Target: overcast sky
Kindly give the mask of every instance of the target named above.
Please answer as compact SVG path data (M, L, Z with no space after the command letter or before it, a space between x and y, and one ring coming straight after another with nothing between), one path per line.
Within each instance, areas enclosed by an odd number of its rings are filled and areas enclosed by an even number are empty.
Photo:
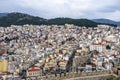
M105 18L113 20L120 21L120 0L0 0L0 13L9 12L21 12L29 14L36 16L42 17L44 18L48 18L63 17L78 18L76 19L81 18L95 19L98 18Z

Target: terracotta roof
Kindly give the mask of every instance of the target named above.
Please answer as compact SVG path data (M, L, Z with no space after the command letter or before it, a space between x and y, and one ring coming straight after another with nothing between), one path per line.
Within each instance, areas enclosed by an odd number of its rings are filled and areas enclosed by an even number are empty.
M0 45L0 48L6 48L4 46Z
M4 49L0 49L0 55L1 55L5 54L5 50Z
M13 73L8 72L4 72L1 74L6 75L11 75Z
M40 71L39 70L41 69L38 67L34 66L30 68L29 67L28 72Z
M92 43L92 45L104 46L106 45L104 44L100 44Z

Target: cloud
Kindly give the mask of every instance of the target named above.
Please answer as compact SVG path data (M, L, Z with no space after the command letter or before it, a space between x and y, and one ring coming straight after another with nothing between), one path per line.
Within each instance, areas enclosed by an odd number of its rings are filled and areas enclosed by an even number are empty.
M116 11L106 14L106 18L111 19L118 21L120 20L120 14L119 16L120 12L120 11Z
M0 0L1 5L0 6L1 7L3 8L1 10L0 8L0 12L5 12L9 11L8 12L12 11L13 13L13 11L18 12L24 12L30 14L35 15L46 18L63 17L80 18L90 18L88 19L95 18L109 18L113 20L120 20L120 18L117 16L115 15L119 15L120 9L120 5L119 7L120 0Z

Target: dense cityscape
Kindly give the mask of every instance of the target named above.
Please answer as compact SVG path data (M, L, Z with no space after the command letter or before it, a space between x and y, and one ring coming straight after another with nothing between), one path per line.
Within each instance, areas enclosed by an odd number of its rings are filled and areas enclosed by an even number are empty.
M109 71L107 77L113 75L111 74L119 75L120 73L118 68L120 60L120 32L120 27L114 27L106 25L99 25L96 27L83 27L67 24L63 25L40 25L42 26L34 25L24 25L22 26L12 25L9 27L0 27L0 80L63 80L67 79L72 80L80 80L78 79L71 79L75 77L76 76L69 76L69 78L63 78L55 79L59 74L60 78L61 76L65 76L72 73L77 74L82 74L84 73L88 75L90 75L86 73L92 73L101 71ZM117 69L118 72L116 74L114 69ZM82 75L83 78L86 75ZM82 80L85 80L83 79L79 78ZM102 80L104 79L100 79L98 80ZM107 79L106 77L104 80ZM100 73L103 74L102 72Z

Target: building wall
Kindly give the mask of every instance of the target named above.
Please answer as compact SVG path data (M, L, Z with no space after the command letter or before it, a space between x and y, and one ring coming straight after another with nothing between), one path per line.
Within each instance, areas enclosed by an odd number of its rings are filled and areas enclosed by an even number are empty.
M95 45L90 45L90 51L96 50L100 52L104 51L106 48L105 46Z
M27 72L27 77L34 76L41 76L42 74L42 72L40 71L35 71L31 72Z
M7 72L8 70L8 61L3 59L3 60L0 61L0 72Z
M0 61L0 72L2 72L2 61Z
M112 76L111 73L109 70L105 70L105 71L93 71L93 72L70 72L70 73L66 73L66 74L58 74L56 76L50 76L49 74L48 76L42 76L38 78L41 78L41 80L63 80L64 79L76 78L79 77L80 78L81 77L91 76L91 77L88 77L89 78L83 79L83 80L97 80L97 79L105 79L111 76ZM32 79L33 80L32 77L28 77L28 79L27 80L29 79ZM98 76L97 75L103 75L102 77L100 76L100 77ZM104 75L104 74L109 74L109 75ZM92 77L92 76L95 76L95 77ZM37 76L36 79L37 79ZM95 75L96 75L96 76ZM81 80L81 79L80 80Z

